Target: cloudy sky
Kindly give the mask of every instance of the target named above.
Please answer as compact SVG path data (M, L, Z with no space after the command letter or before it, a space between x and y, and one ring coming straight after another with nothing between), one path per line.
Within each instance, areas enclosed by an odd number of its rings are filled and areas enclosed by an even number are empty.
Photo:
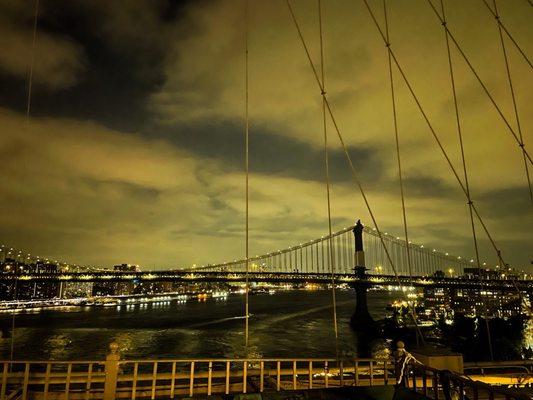
M43 256L83 264L136 263L153 268L232 260L244 256L243 116L244 112L244 1L40 0L30 120L26 118L27 77L31 60L33 15L33 1L0 0L0 149L1 153L0 242ZM250 206L251 253L260 254L319 236L327 232L320 94L284 0L251 1L249 14ZM330 103L382 229L400 234L402 225L386 50L362 1L324 0L326 82ZM527 265L533 260L533 216L519 148L456 50L452 49L472 196L508 263ZM395 70L400 142L405 177L407 214L411 240L469 258L473 254L466 202L399 75ZM390 0L389 18L392 46L457 169L461 165L442 27L425 0ZM449 26L514 128L516 126L497 29L493 18L480 0L446 1ZM358 218L371 222L330 125L333 227L342 228ZM509 57L526 146L533 141L533 71L507 40ZM532 8L526 0L499 1L503 21L528 56L533 54ZM315 63L319 61L317 5L313 0L294 0L294 8ZM495 263L496 257L480 231L483 260ZM380 24L383 20L382 2L371 0Z

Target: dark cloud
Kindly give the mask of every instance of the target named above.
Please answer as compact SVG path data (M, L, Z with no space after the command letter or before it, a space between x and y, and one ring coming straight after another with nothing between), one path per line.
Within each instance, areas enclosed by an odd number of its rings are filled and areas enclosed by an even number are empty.
M237 1L103 0L41 0L30 121L25 120L28 63L30 59L33 8L31 2L5 1L0 4L0 122L0 154L2 165L0 239L15 246L69 260L104 264L127 261L166 266L192 262L219 261L242 256L244 223L243 128L244 91L242 3ZM250 107L251 233L254 249L262 253L319 236L327 231L325 200L320 96L283 1L250 2ZM402 231L386 53L362 3L341 1L326 4L325 48L328 96L350 153L382 229L396 235ZM474 199L493 234L514 263L530 259L531 214L527 190L516 176L524 172L516 148L477 85L462 63L457 62L457 86ZM398 113L408 213L412 240L465 256L473 252L464 196L453 180L415 106L399 76L395 72ZM402 0L390 6L392 44L455 166L460 165L455 127L441 27L432 14ZM495 27L478 21L478 5L450 0L450 23L500 103L508 99L508 87L495 55L498 50ZM330 128L330 154L334 229L351 223L355 213L370 222L334 132ZM294 4L313 59L319 61L316 9L300 1ZM525 132L532 123L531 115L523 106L531 103L531 91L524 90L532 75L513 57L513 70L520 82L516 89ZM516 30L518 42L527 43L531 28L522 4L502 4L502 14ZM494 254L487 240L480 234L480 244L486 260Z
M250 133L250 170L255 173L277 176L293 177L304 180L324 181L324 151L308 142L277 133L260 126L252 126ZM219 121L212 121L208 123L199 123L192 125L158 127L150 130L150 137L165 138L177 146L185 149L199 156L219 160L222 167L228 171L242 171L244 154L243 139L243 127L242 122ZM368 182L375 182L381 179L383 171L383 162L380 156L380 149L368 145L350 146L348 150L353 161L359 171L362 180ZM330 177L332 181L344 183L351 182L352 178L344 152L338 148L329 150Z
M498 189L494 189L483 192L479 197L480 206L487 214L489 218L496 213L503 217L530 220L533 222L533 212L530 199L528 198L529 192L527 186L517 186L513 187L510 187Z
M43 35L67 39L82 49L84 67L77 79L77 83L60 91L34 81L32 100L32 115L90 119L112 128L126 130L139 130L150 116L146 105L148 97L159 89L165 80L164 67L173 35L187 36L194 26L179 20L183 15L180 11L190 2L182 1L157 1L123 2L112 5L104 1L87 2L76 1L53 0L41 2L38 23L39 30L36 48L37 60L35 69L39 68L39 56L43 57L42 40ZM25 67L17 79L6 73L0 73L0 84L5 90L0 91L0 105L19 111L25 111L27 88ZM31 26L31 12L22 19L28 30ZM26 49L20 49L26 56L29 66L31 41Z
M150 203L156 201L161 192L161 190L156 189L129 182L114 180L99 180L86 178L76 183L81 186L82 189L89 189L89 191L99 196L105 196L110 193L115 193L120 197L128 198L136 201L140 201Z
M452 195L457 195L458 200L462 194L457 186L451 186L448 181L436 176L407 176L403 178L405 191L408 196L423 197L449 197Z

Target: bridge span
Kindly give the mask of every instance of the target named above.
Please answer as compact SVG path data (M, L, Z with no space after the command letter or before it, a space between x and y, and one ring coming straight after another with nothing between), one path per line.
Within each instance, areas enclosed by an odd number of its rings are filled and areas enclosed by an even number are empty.
M221 271L179 271L170 271L124 272L118 271L94 272L90 273L55 273L23 275L15 274L6 274L0 275L0 282L99 282L103 281L118 282L170 282L243 283L246 279L246 274L241 272ZM487 279L483 280L460 277L411 276L401 275L397 278L391 275L381 274L367 275L364 279L352 273L335 274L335 283L340 284L350 284L363 283L370 286L390 286L439 287L483 289L506 291L519 290L529 291L533 290L533 280L513 279ZM282 284L332 284L332 275L328 273L273 272L248 272L248 282Z
M331 284L333 279L338 284L373 286L394 286L439 287L484 289L505 291L518 290L529 292L533 290L533 280L524 276L516 279L501 273L490 279L470 278L463 276L466 268L474 266L472 261L420 245L408 242L384 232L383 241L391 257L394 269L387 258L382 244L376 231L359 223L323 237L273 252L249 258L248 262L244 259L192 268L150 271L127 271L107 270L75 272L65 270L61 272L19 273L14 269L9 273L0 273L0 282L100 282L104 281L117 282L202 282L241 283L246 281L260 283L287 284ZM329 268L328 257L330 244L332 248L332 262L333 268ZM407 248L410 252L411 264L410 269L407 260ZM363 267L363 272L354 270Z

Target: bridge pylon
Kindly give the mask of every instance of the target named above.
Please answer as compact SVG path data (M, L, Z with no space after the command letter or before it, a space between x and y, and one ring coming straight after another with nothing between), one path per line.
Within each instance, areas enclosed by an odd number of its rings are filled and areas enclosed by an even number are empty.
M364 282L368 276L365 261L363 238L363 226L360 220L358 220L352 231L354 235L355 247L355 260L354 273L358 280L351 285L355 289L356 295L356 309L350 320L350 325L355 331L362 332L373 332L376 328L376 324L369 312L367 298L367 291L369 284Z

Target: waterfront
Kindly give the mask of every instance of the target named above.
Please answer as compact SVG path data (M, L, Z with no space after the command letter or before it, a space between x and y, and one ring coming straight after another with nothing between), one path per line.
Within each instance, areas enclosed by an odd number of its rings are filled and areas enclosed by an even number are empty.
M55 309L44 309L38 312L18 313L15 318L16 328L14 352L14 359L95 360L103 359L107 353L109 342L116 341L124 358L177 358L226 357L244 356L243 317L243 295L231 295L226 298L211 298L206 300L170 301L165 302L107 307L75 307L61 310ZM335 342L332 324L331 291L326 290L310 291L280 291L274 294L258 294L250 297L250 326L251 332L250 355L261 357L323 357L335 355ZM352 290L338 290L337 295L337 307L339 327L339 348L347 355L357 355L368 351L370 345L374 353L382 350L386 345L385 340L378 340L374 343L358 343L357 335L349 328L349 320L355 308L355 296ZM368 293L370 310L374 318L383 318L386 314L385 308L399 293L372 291ZM0 342L0 355L2 359L9 359L11 339L5 336ZM0 315L0 325L5 333L11 325L13 319L10 314Z

